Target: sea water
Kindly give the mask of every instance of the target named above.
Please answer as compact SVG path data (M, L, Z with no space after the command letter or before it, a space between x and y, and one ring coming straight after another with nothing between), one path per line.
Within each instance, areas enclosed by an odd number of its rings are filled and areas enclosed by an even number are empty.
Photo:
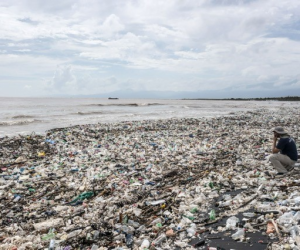
M108 123L113 123L125 121L148 120L153 120L175 118L188 118L213 117L227 115L233 115L237 112L246 111L264 108L271 109L275 109L284 106L292 106L299 107L299 102L259 101L210 100L193 100L147 99L111 99L89 98L22 98L0 97L0 137L21 134L30 134L34 132L43 134L46 130L83 124Z

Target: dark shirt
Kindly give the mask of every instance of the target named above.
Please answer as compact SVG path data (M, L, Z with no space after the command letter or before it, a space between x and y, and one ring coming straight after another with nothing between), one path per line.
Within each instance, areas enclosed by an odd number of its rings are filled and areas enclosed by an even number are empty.
M295 142L293 138L287 137L283 137L285 138L280 138L276 147L278 149L280 149L281 154L287 155L291 160L297 161L298 157L298 154Z

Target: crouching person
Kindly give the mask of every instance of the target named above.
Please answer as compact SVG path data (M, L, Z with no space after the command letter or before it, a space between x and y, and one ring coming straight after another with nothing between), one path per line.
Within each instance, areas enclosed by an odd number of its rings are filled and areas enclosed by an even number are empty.
M290 172L294 170L294 165L297 161L298 157L298 154L295 142L293 138L291 138L289 134L281 127L275 127L273 130L274 135L272 151L273 154L271 155L269 159L273 166L277 172L276 178L277 177L283 176Z

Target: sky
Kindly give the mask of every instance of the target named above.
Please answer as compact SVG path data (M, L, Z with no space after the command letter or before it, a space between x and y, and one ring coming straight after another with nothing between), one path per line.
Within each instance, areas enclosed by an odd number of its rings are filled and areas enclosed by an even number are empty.
M156 97L167 98L216 98L294 96L300 96L300 0L123 0L63 0L55 1L33 0L0 0L0 96L35 97L58 96L108 96L134 98Z

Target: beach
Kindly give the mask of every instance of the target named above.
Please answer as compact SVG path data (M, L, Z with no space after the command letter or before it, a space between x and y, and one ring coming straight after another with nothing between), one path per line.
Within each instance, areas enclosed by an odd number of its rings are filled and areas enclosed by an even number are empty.
M47 130L44 134L26 134L0 138L1 152L0 162L1 168L0 188L1 210L1 218L0 249L184 249L200 249L218 247L225 249L266 249L268 244L277 250L285 244L296 247L298 239L292 235L289 229L298 224L299 219L293 219L290 224L279 220L289 211L294 211L293 217L300 208L300 203L295 201L299 196L299 172L278 181L265 172L273 170L267 158L271 153L272 135L271 129L276 126L284 126L296 141L298 150L300 137L298 104L284 105L276 103L276 106L232 111L223 115L204 117L180 117L161 119L145 119L84 124ZM268 220L273 220L278 229L270 234L266 234ZM234 216L240 221L230 227L226 226L227 219ZM235 241L231 236L240 229L242 233ZM249 218L249 213L255 214Z
M0 5L1 33L0 62L0 250L300 250L300 31L300 0L268 1L249 0L123 1L95 0L21 1L1 0Z

